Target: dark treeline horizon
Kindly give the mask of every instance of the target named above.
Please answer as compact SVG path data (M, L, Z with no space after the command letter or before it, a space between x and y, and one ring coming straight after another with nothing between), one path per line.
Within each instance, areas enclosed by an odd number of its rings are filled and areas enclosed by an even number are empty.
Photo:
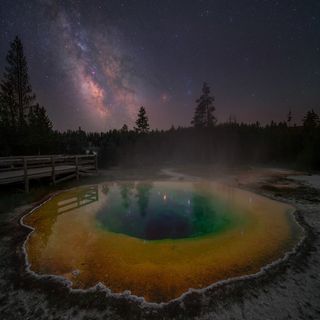
M285 122L273 123L263 126L258 123L250 124L231 122L217 124L212 127L199 128L191 127L180 127L167 130L152 130L142 133L136 130L130 130L125 126L119 130L110 130L106 132L86 132L81 129L62 132L52 130L45 139L38 137L20 136L20 139L13 141L1 140L1 156L45 154L78 154L98 152L99 167L104 168L118 165L131 166L162 165L205 164L217 164L229 166L244 165L276 165L302 169L315 170L320 169L320 125L314 125L313 119L306 118L303 126L290 126Z
M1 82L0 101L0 156L17 156L41 154L79 154L97 151L100 167L107 167L113 165L139 166L148 165L193 164L205 164L240 165L247 164L276 165L287 166L304 169L320 169L320 123L318 114L312 109L306 113L301 125L292 124L292 115L290 110L286 121L270 123L262 126L258 121L250 124L237 122L235 118L231 117L228 122L218 123L215 114L214 97L211 93L209 85L204 81L201 95L196 101L194 116L190 121L191 127L173 127L167 130L150 130L147 108L141 107L137 116L136 125L131 131L126 124L119 130L115 129L104 132L86 132L81 129L61 132L54 129L44 107L37 103L29 81L27 64L20 39L16 37L12 43L7 56L7 66Z

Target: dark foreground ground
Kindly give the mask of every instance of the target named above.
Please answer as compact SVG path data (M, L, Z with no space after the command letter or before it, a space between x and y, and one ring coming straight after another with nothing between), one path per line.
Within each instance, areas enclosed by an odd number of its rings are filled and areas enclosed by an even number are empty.
M203 293L191 293L182 300L163 305L146 305L141 302L128 300L124 297L107 297L100 291L81 293L70 293L67 288L53 280L39 280L26 273L24 269L24 258L21 247L29 231L18 224L20 217L48 193L54 190L50 188L37 188L27 197L21 194L12 195L10 191L1 190L0 197L0 319L304 319L320 319L320 199L319 180L316 176L312 177L313 186L303 180L309 177L292 177L293 172L271 169L257 169L229 170L227 174L217 168L201 167L161 170L157 168L138 170L124 170L116 169L106 172L98 180L159 178L164 179L219 179L226 183L244 188L294 205L297 209L297 218L307 231L307 238L297 252L286 261L270 269L260 277L239 281L207 290ZM83 183L92 183L97 181L83 180Z

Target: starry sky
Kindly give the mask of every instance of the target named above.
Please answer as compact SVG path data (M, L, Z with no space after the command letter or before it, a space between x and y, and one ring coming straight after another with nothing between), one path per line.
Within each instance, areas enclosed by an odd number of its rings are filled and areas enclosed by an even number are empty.
M143 105L147 110L152 128L166 129L173 125L188 126L192 117L196 100L200 94L203 81L208 82L216 99L216 115L219 122L226 121L231 114L239 121L268 123L272 120L283 121L291 108L294 122L299 123L307 109L313 108L320 113L320 1L316 0L202 0L64 0L0 0L0 69L2 75L5 64L5 57L10 43L17 34L23 41L28 62L31 83L40 104L45 106L55 128L59 130L81 128L91 131L102 131L121 127L125 123L132 127L139 107Z

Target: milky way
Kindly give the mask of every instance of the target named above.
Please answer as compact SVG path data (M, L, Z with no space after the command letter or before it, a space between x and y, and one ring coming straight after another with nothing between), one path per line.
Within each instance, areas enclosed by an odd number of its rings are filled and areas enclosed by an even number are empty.
M268 123L272 120L283 121L291 108L294 122L299 124L306 111L312 107L320 113L320 2L316 0L305 1L291 0L249 1L171 0L35 0L0 0L0 72L4 70L6 53L11 42L17 34L22 38L29 67L31 82L40 104L45 106L56 129L62 130L79 128L101 131L122 127L124 123L133 128L138 108L142 105L146 108L152 128L168 128L172 125L189 126L194 111L195 101L200 95L203 81L209 82L216 99L216 115L219 122L226 121L231 115L239 121Z
M132 123L136 115L139 104L134 86L131 82L134 77L133 74L126 65L126 58L118 43L120 36L115 30L96 30L87 30L82 27L79 20L70 19L67 13L60 8L57 15L52 22L52 32L58 32L58 51L62 69L67 77L71 79L75 89L79 94L79 99L83 101L81 104L88 116L92 115L93 121L99 129L117 127L119 123Z

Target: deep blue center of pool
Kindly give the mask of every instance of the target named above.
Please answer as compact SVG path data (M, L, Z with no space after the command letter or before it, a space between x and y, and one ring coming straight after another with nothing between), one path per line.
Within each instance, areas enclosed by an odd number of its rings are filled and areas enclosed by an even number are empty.
M217 199L213 198L212 194L206 192L202 189L197 189L196 184L193 190L189 188L185 189L182 183L180 188L165 188L161 185L156 185L149 183L119 183L105 188L104 192L107 196L107 200L102 208L98 212L96 217L99 224L105 230L147 240L174 239L196 237L202 236L213 233L218 233L232 226L234 222L233 215L227 205L223 204Z

